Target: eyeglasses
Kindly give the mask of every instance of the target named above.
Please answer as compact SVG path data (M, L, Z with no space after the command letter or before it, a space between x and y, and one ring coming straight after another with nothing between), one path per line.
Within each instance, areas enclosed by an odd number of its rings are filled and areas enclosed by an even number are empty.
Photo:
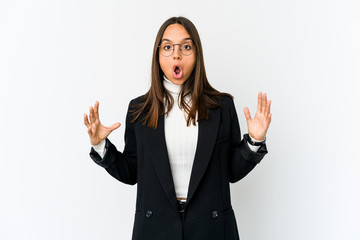
M174 46L177 45L179 45L181 54L187 56L192 54L194 50L194 47L192 42L184 42L186 43L178 44L164 43L157 47L161 48L160 49L160 54L166 57L167 57L171 56L174 50Z

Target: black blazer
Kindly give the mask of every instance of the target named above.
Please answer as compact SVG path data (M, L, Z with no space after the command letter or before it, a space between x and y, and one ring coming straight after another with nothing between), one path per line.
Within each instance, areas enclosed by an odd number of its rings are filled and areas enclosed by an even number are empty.
M90 157L99 165L105 168L108 173L123 183L133 185L137 183L137 198L133 229L132 240L239 240L239 235L236 220L231 203L229 183L235 183L247 175L261 160L267 152L266 145L262 146L256 153L250 150L245 140L241 140L241 136L238 119L233 100L229 97L223 97L220 102L221 107L213 110L209 109L210 115L209 119L198 122L198 141L188 190L187 201L182 221L180 218L164 134L164 115L160 116L157 130L141 124L140 119L133 123L129 123L132 118L129 113L132 104L140 101L141 96L130 101L126 118L125 135L125 146L122 154L106 137L106 146L107 150L103 159L98 154L92 147Z

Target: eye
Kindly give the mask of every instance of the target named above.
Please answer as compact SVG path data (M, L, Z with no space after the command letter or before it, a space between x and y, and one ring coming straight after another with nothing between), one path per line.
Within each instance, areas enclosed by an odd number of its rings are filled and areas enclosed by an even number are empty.
M184 44L183 47L184 50L191 50L192 48L193 47L189 44Z
M168 45L164 45L163 48L163 49L167 51L171 50L172 46L171 48L171 45L167 44Z

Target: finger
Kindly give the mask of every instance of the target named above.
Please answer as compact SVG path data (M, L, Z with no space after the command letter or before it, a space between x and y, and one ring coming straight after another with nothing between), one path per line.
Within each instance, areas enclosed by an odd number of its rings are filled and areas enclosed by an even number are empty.
M99 103L100 102L96 101L94 107L94 117L97 119L99 119Z
M110 127L112 131L120 127L121 123L118 122L114 124Z
M258 95L258 99L257 112L260 112L261 108L261 102L262 92L259 92Z
M267 102L266 115L270 114L271 100L270 100Z
M270 125L272 114L270 113L267 118L267 120L269 123Z
M92 125L95 121L94 114L94 110L92 106L89 107L90 111L90 115L89 113L90 118L90 122Z
M261 113L265 113L265 111L267 100L267 96L265 92L262 97L261 112Z
M246 119L247 120L251 120L251 116L248 108L246 107L244 108L244 112Z
M88 131L88 133L91 137L92 135L91 126L90 128L89 126Z
M90 122L89 124L88 118L86 114L84 114L84 123L87 128L91 127L90 126Z

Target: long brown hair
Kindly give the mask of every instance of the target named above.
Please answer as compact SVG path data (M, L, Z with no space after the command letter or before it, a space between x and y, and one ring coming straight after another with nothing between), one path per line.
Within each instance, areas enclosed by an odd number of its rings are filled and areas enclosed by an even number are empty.
M163 114L168 114L174 103L174 99L163 85L163 77L164 73L161 69L159 62L159 46L166 28L172 24L181 24L188 32L193 42L196 53L196 62L193 70L188 79L183 83L179 93L180 101L180 107L184 109L188 115L187 120L187 125L188 127L191 121L196 126L196 112L198 112L198 121L209 118L209 112L207 108L213 109L220 106L214 98L220 99L224 95L234 98L231 94L219 92L210 85L207 79L204 63L202 47L199 35L195 26L191 21L184 17L172 17L165 21L160 28L157 34L154 45L151 72L151 85L149 91L143 95L140 103L134 105L133 113L135 116L131 122L133 122L143 113L147 114L143 119L143 124L147 124L150 127L157 129L158 121L159 117ZM187 105L184 97L190 94L191 102L191 106ZM165 103L168 107L165 113Z

